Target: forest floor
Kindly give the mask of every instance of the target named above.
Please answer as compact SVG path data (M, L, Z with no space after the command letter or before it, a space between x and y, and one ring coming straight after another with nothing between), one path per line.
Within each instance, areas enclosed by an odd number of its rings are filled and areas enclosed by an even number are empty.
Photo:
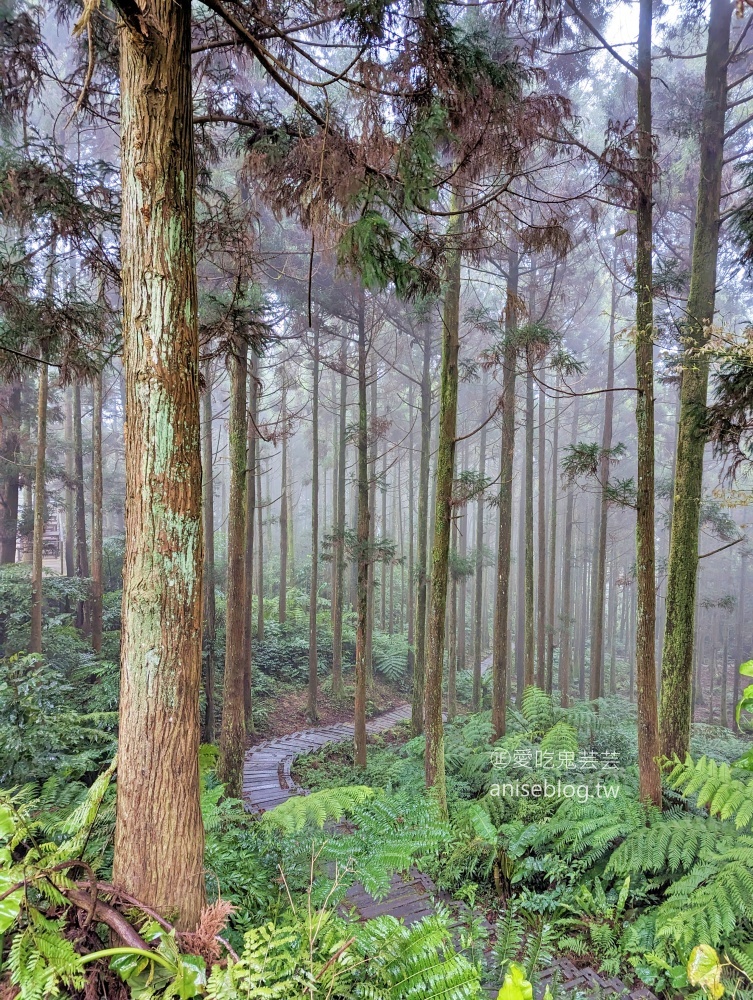
M265 701L264 706L268 711L265 723L248 741L248 748L261 742L280 737L304 728L313 728L307 717L307 688L278 692L274 697ZM333 698L327 686L320 688L318 700L318 718L316 728L352 721L354 710L354 692L352 686L346 684L344 695L340 698ZM367 702L367 718L386 712L406 702L407 698L405 693L375 677Z

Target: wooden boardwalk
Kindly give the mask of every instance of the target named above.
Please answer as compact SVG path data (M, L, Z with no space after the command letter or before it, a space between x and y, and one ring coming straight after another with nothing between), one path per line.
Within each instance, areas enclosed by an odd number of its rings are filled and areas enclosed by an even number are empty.
M297 786L291 774L292 765L298 756L319 750L325 745L350 742L354 735L353 723L339 723L334 725L306 729L255 745L247 751L244 764L243 797L248 811L258 814L273 808L294 795L305 794L305 790ZM469 908L438 888L428 876L414 869L407 873L393 875L388 893L382 900L375 899L358 883L346 893L345 906L352 909L362 921L382 914L390 914L411 924L434 912L438 903L442 903L452 913L452 926L458 930L467 923L471 915ZM539 976L535 995L540 999L546 986L556 980L561 990L576 991L582 996L597 998L607 995L624 996L628 1000L657 1000L647 988L632 990L615 977L605 978L591 968L579 969L568 959L559 959ZM403 704L366 722L367 735L373 735L387 731L411 717L411 705ZM487 987L489 997L496 997L500 983ZM491 667L491 656L481 666L485 673ZM483 917L487 931L493 933L493 929Z

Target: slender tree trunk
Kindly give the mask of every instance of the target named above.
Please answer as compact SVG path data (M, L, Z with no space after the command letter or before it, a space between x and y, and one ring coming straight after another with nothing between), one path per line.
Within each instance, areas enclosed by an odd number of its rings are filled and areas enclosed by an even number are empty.
M341 351L340 395L338 447L337 518L335 533L334 555L335 565L335 588L333 637L332 695L337 698L341 697L343 692L342 669L342 637L344 602L345 570L345 534L346 478L347 395L347 343L344 339Z
M435 485L436 491L434 540L432 557L431 602L428 632L428 651L426 667L425 714L425 775L427 787L435 789L441 817L447 817L442 709L442 682L444 651L445 616L447 600L449 552L453 509L452 505L457 417L460 289L461 277L461 253L458 245L450 247L447 268L447 283L443 308L439 428ZM463 215L453 215L449 227L450 239L462 237ZM453 208L459 197L453 193Z
M280 529L280 565L279 588L279 603L278 618L280 623L284 623L286 619L288 572L288 555L289 551L288 534L289 527L288 480L288 463L287 459L288 441L286 395L287 387L283 383L282 394L282 439L281 462Z
M743 641L743 629L745 620L746 574L748 553L744 550L741 556L739 589L737 609L736 641L736 657L733 686L733 706L737 705L740 694L740 678L739 667L745 660ZM736 722L734 728L738 728Z
M725 728L728 728L729 721L728 716L727 693L728 687L728 671L729 667L728 654L729 630L729 624L725 619L723 627L722 659L721 670L720 701L720 725Z
M609 583L608 614L608 632L610 647L610 681L609 692L611 696L615 696L617 692L616 661L616 634L617 596L615 556L613 552L611 560Z
M48 367L43 359L39 373L37 412L37 435L33 524L31 593L31 629L29 647L29 653L42 653L42 599L43 569L43 548L45 517L45 488L48 391L49 382Z
M481 704L482 621L483 613L484 551L484 493L480 492L477 500L476 517L476 534L475 545L476 549L474 619L474 650L472 704L472 711L479 712ZM479 476L481 483L486 479L486 468L487 428L486 420L488 401L488 373L484 368L482 379L481 417L483 424L480 434L479 447ZM509 586L509 568L508 570L508 588Z
M424 727L424 704L426 645L428 543L429 472L431 441L431 334L428 323L423 323L423 356L421 390L421 441L417 529L416 608L415 637L415 660L413 680L411 730L414 736L422 732Z
M516 618L515 639L516 667L516 703L520 706L525 683L525 595L526 591L525 582L525 568L526 564L525 555L525 521L526 495L525 456L521 456L518 507L517 540Z
M457 680L458 658L458 587L456 574L451 571L450 576L449 594L448 637L448 686L447 709L447 722L453 722L457 713ZM458 535L457 519L454 517L452 525L452 553L457 553Z
M559 681L560 699L562 707L570 707L570 694L572 651L572 632L571 593L573 570L573 534L575 491L572 483L568 486L566 504L564 544L562 558L563 562L562 599L560 617L560 640ZM576 396L573 405L571 432L571 447L577 443L580 397Z
M414 545L414 536L415 532L414 521L415 486L414 481L414 391L412 381L409 385L409 402L410 428L408 458L408 577L407 600L407 641L409 646L408 661L408 670L411 677L415 668L414 633L415 616L414 597L415 554Z
M700 140L700 169L686 331L686 363L683 368L680 395L680 420L676 453L674 495L667 587L666 620L662 674L661 716L661 748L663 755L684 757L689 748L691 714L690 691L691 687L696 576L705 437L702 426L707 395L709 364L708 355L701 352L714 316L720 219L719 213L724 155L725 116L727 101L727 75L732 7L724 0L711 0L707 49L705 85Z
M216 725L215 694L216 620L214 529L214 506L212 410L211 365L206 361L205 372L206 389L203 397L202 456L203 522L204 554L204 590L203 597L204 619L204 637L206 662L205 683L206 713L204 727L204 739L210 743L214 742Z
M80 383L76 378L73 384L73 428L75 487L76 535L76 564L77 576L82 579L89 579L89 566L86 531L86 516L84 486L83 451L82 418ZM86 634L90 629L90 606L88 601L78 601L77 624Z
M316 722L318 717L317 701L318 689L318 654L317 631L318 577L319 542L319 331L318 320L313 329L312 413L312 474L311 565L309 607L309 674L307 708L308 719L312 722Z
M637 149L638 169L636 208L636 284L637 306L635 350L637 381L636 419L637 425L637 489L636 556L638 594L636 632L636 655L638 702L638 742L639 788L641 799L661 805L661 779L657 759L659 748L655 664L655 634L656 600L654 516L654 390L653 367L653 288L652 263L654 154L653 149L651 95L652 0L639 0Z
M375 597L376 575L375 550L376 530L377 450L378 439L377 428L377 363L372 356L370 378L370 409L369 416L370 426L369 467L370 471L369 492L369 559L368 582L368 616L366 650L367 685L370 690L373 683L373 636L375 621Z
M258 441L257 449L256 491L257 495L257 532L258 538L256 547L258 551L257 566L257 641L261 643L264 639L264 548L263 515L264 502L262 492L261 440Z
M75 502L76 498L75 483L75 468L73 442L73 391L72 386L66 391L65 400L64 432L66 477L65 500L65 564L66 576L71 577L76 576L75 543Z
M524 651L524 688L535 684L534 662L534 527L533 510L534 414L533 371L529 368L526 379L525 453L525 481L526 487L525 506L525 598Z
M117 812L113 868L113 884L162 913L176 914L179 929L195 928L204 905L203 828L200 809L198 768L202 566L197 304L193 208L194 166L192 133L190 3L185 0L151 0L148 32L136 17L120 31L121 96L123 353L127 387L126 456L126 541L123 594Z
M382 461L382 481L380 489L381 495L381 511L380 534L382 539L387 538L387 456L385 450ZM387 572L386 562L383 558L381 562L380 583L380 627L383 633L386 629L386 608Z
M559 443L560 398L558 391L555 396L552 447L550 518L548 586L547 604L546 690L551 695L553 688L553 658L555 642L555 598L557 562L556 558L557 546L557 518ZM559 373L556 384L559 389Z
M253 708L253 581L255 538L255 485L256 481L258 397L257 366L256 360L252 357L249 372L249 400L246 435L247 443L245 487L246 499L245 519L244 576L244 593L243 612L244 641L243 660L245 665L244 678L244 718L246 731L254 734Z
M368 429L366 371L367 349L365 318L365 294L362 284L359 289L358 308L358 507L357 530L357 605L354 726L354 759L356 767L365 767L367 759L366 738L366 694L367 678L366 647L368 627L368 597L367 593L370 561L369 544L369 528Z
M20 420L21 416L21 384L18 380L4 384L0 389L0 412L2 419L0 426L0 564L15 564L16 554L19 497Z
M599 479L601 490L598 512L598 533L596 541L596 551L594 589L592 608L590 680L590 697L593 701L604 694L603 666L604 654L604 623L609 487L610 453L612 445L614 401L615 315L617 303L617 279L613 276L612 287L607 364L606 390L604 401L604 418L599 465Z
M456 547L458 551L462 569L462 574L458 583L457 637L457 670L466 670L466 615L467 593L467 576L465 570L465 564L467 556L468 512L468 505L464 504L459 513L457 531L459 537ZM468 467L467 441L464 450L463 470Z
M245 569L247 453L247 340L234 336L228 361L230 372L230 396L228 430L230 473L229 505L227 526L226 641L220 745L220 755L217 766L217 775L231 797L242 797L242 775L245 741L245 685L246 681L245 614L246 593Z
M102 458L102 372L100 371L94 376L93 389L92 437L92 563L91 567L92 581L91 596L92 600L91 629L92 648L97 653L101 652L103 621L103 481Z
M505 735L509 661L509 643L508 639L510 570L511 564L513 494L513 468L515 433L515 390L517 355L516 331L517 327L516 304L518 295L519 255L516 249L510 249L508 256L508 274L506 296L506 320L503 362L502 433L500 455L500 474L497 566L492 659L492 721L495 740Z
M537 563L537 658L536 665L537 669L536 680L537 686L544 690L546 686L546 505L545 465L546 461L546 399L544 389L540 385L538 396L539 400L538 415L538 503L537 538L538 542Z

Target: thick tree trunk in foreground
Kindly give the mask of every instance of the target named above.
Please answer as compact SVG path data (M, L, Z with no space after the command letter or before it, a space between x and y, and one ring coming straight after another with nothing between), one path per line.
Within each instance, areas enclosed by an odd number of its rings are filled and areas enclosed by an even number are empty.
M10 564L15 563L19 498L19 467L21 388L20 382L14 381L3 385L0 389L0 413L2 417L0 433L0 564Z
M230 481L227 534L226 642L219 760L217 766L217 776L226 786L227 795L237 798L242 796L242 771L245 742L245 724L244 695L246 668L244 633L246 592L244 558L246 526L247 436L247 341L234 336L228 361L230 372L230 395L228 429Z
M474 620L472 711L479 711L481 703L482 624L483 610L483 577L484 510L485 496L481 491L477 500L475 546L476 550ZM479 476L481 482L486 478L487 425L484 421L480 434L479 449ZM481 420L486 421L488 401L488 372L484 369L482 380Z
M637 427L637 488L636 559L638 592L636 630L636 658L638 701L638 748L640 797L657 805L661 804L661 778L656 758L659 750L655 662L655 622L656 618L654 460L653 295L652 259L654 158L653 153L651 91L652 0L640 0L638 49L637 180L636 216L636 262L635 266L637 305L635 351L637 383L636 417Z
M124 574L117 810L113 871L113 884L163 913L176 913L179 928L195 928L204 904L203 831L199 799L199 693L201 674L201 602L202 550L197 305L193 200L194 180L190 40L190 3L186 0L150 0L148 36L135 19L120 31L122 188L122 272L124 359L127 389L126 450L126 543Z
M103 483L102 456L102 371L94 377L93 388L92 438L92 490L91 573L92 577L91 598L91 639L93 651L100 653L102 644L103 614Z
M705 344L714 313L720 221L719 214L723 168L725 116L727 100L727 73L732 9L726 0L711 0L703 109L700 140L700 168L689 297L687 306L686 351L680 391L680 418L675 468L674 496L667 584L667 608L662 670L661 721L661 750L665 756L685 756L690 745L691 695L695 595L705 436L701 427L707 399L709 360L699 349Z
M367 593L370 557L369 548L369 530L368 429L366 380L367 351L365 321L365 294L362 286L359 291L358 308L358 388L357 491L358 502L357 513L357 584L354 731L354 760L357 767L365 767L367 758L366 743L366 687L367 675L366 652L368 621L368 600Z
M216 718L215 701L216 613L214 538L214 497L213 464L211 367L207 362L204 370L206 386L203 401L202 451L203 529L204 551L204 590L203 597L205 660L206 664L205 683L206 714L204 724L204 740L213 744L215 737Z
M29 653L42 653L42 591L43 569L43 545L45 518L45 480L46 458L47 417L49 376L47 363L40 364L37 407L37 435L33 523L31 594L31 629L29 647Z
M428 527L429 481L431 440L431 332L427 321L423 326L423 356L421 390L421 444L418 495L417 530L415 647L412 701L411 732L414 736L424 731L424 702L426 647L427 601Z
M604 694L603 666L604 660L604 626L607 535L609 500L608 491L613 422L614 398L615 311L617 303L616 278L613 277L612 288L608 349L606 392L604 402L604 419L599 466L599 479L601 487L598 509L594 589L592 607L590 685L590 697L593 701Z
M428 627L424 721L426 741L425 760L426 786L435 790L441 815L447 816L442 709L442 684L450 541L453 511L452 498L453 491L458 390L459 320L461 270L461 249L456 245L450 249L447 267L447 285L444 298L440 395L439 432L437 455L435 521L431 583L431 603ZM449 232L451 239L461 237L463 217L455 215L450 221Z
M517 346L515 341L517 324L515 307L518 291L519 256L516 250L511 250L508 256L508 270L506 308L505 343L503 359L502 437L501 442L497 568L497 576L494 613L492 683L492 721L495 740L505 735L509 660L509 594L512 536L513 488L513 469L515 430L515 393Z
M311 566L309 606L309 672L307 706L308 719L312 722L317 722L318 657L317 634L318 567L319 551L319 334L318 325L314 326L312 389L312 475Z

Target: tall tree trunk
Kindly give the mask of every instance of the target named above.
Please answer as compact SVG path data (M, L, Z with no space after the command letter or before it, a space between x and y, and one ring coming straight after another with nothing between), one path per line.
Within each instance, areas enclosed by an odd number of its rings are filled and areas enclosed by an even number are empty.
M407 602L407 640L409 648L408 659L408 672L411 677L415 668L414 637L414 619L415 615L414 600L414 589L413 585L415 569L415 561L414 538L415 531L414 522L414 508L415 494L414 471L414 397L413 382L409 382L409 400L410 428L408 458L408 575Z
M714 317L720 219L719 215L724 153L725 116L727 101L727 75L732 7L724 0L711 0L704 95L700 140L700 168L685 339L687 363L683 366L680 396L680 419L675 467L674 498L667 583L666 622L662 671L661 717L661 748L663 755L684 757L688 750L692 709L690 701L694 624L694 608L705 437L702 426L707 394L709 365L708 356L699 350L707 342L708 328Z
M76 576L75 541L75 502L76 498L75 483L75 469L73 439L73 390L72 386L66 391L65 400L64 433L66 478L65 499L65 568L66 576L71 577Z
M48 367L43 358L39 373L37 409L37 432L33 521L31 594L31 629L29 647L29 653L42 653L42 594L43 572L43 549L45 518L45 488L48 391L49 381Z
M513 484L513 468L515 433L515 390L517 355L516 333L517 327L516 305L518 296L519 254L515 248L508 252L508 272L506 298L505 340L503 362L502 429L500 455L500 471L497 572L494 612L492 663L492 721L495 740L505 735L509 660L508 623L509 619L509 594L512 538ZM477 596L480 588L477 580Z
M253 709L253 581L255 538L255 495L257 447L258 386L257 361L252 357L249 372L249 401L246 432L247 444L245 487L246 500L244 538L244 600L243 604L244 624L244 642L243 661L245 665L244 676L244 718L246 731L254 734Z
M220 744L220 754L217 766L217 775L231 797L242 797L242 776L245 741L245 680L246 676L245 623L245 605L246 601L245 568L247 455L247 341L238 335L232 339L228 365L230 372L230 395L228 429L230 476L229 504L227 528L226 640Z
M354 759L356 767L365 767L367 758L366 739L367 632L368 628L368 585L370 560L369 545L369 525L368 436L367 394L366 375L367 349L365 317L365 294L362 284L359 289L358 308L358 505L357 532L357 604L354 727Z
M636 632L636 657L638 700L638 753L640 798L661 805L661 779L657 759L659 749L655 662L655 634L656 600L654 518L654 447L653 308L652 247L653 225L653 179L654 163L651 98L652 0L640 0L637 68L638 75L636 228L636 287L637 303L635 353L637 380L636 420L637 424L637 489L636 556L638 594Z
M538 414L538 503L537 538L538 542L537 563L537 646L536 661L537 667L536 682L539 688L545 689L546 685L546 505L546 486L545 479L546 457L546 399L544 389L540 385L538 397L539 401Z
M449 597L449 610L447 631L448 635L448 685L447 708L447 722L453 722L457 713L457 685L458 651L458 583L456 574L450 570ZM457 518L453 518L451 535L452 539L451 555L457 554L458 536Z
M258 551L257 570L257 642L264 642L264 544L263 521L263 509L265 505L263 500L262 491L261 440L257 444L256 494L257 516L257 533L258 537L256 547Z
M467 578L465 567L467 556L468 504L463 504L458 517L457 532L459 537L457 545L462 571L458 586L458 600L457 623L458 636L457 643L457 670L466 670L466 615L467 593ZM463 469L467 469L468 463L467 441L464 447Z
M746 574L748 554L745 549L741 555L739 588L737 610L736 640L735 638L736 652L733 688L733 706L737 705L740 693L740 678L739 667L745 660L743 640L743 630L745 620Z
M216 718L215 702L216 646L216 617L214 523L214 499L212 387L210 362L206 362L204 371L206 387L203 398L202 451L203 529L204 553L204 577L203 602L205 659L206 663L205 682L206 714L204 724L204 740L212 744L215 738Z
M92 541L91 566L92 581L91 594L91 636L92 648L97 653L101 652L103 621L103 480L102 457L102 372L98 371L94 378L93 386L92 439L92 526L91 537Z
M371 689L373 682L373 635L375 623L375 597L376 575L375 550L376 532L377 447L378 442L377 425L377 368L376 361L372 356L370 376L370 392L369 431L370 435L369 452L369 467L370 471L369 490L369 559L368 582L368 611L366 651L367 686Z
M524 665L524 688L533 685L535 681L534 666L534 529L533 506L534 411L533 373L529 366L526 379L525 446L525 582Z
M381 495L381 512L380 533L381 539L386 539L387 535L387 455L385 449L382 460L382 480L380 489ZM382 559L380 577L380 627L383 633L386 629L386 611L387 571L386 560Z
M189 0L150 0L148 32L135 17L120 32L121 93L123 353L127 387L126 459L126 543L124 573L117 809L113 870L113 883L160 913L176 913L180 929L195 928L205 902L202 824L198 772L202 552L197 305L193 202L194 180L191 85L191 12Z
M612 445L614 398L615 333L615 314L617 303L617 280L613 276L612 286L608 349L606 389L604 404L604 418L599 465L599 479L601 486L600 502L598 509L598 535L596 541L596 551L594 589L592 608L590 680L590 697L593 701L604 694L603 664L604 658L604 625L607 537L609 493L610 452Z
M312 470L311 563L309 606L309 670L307 708L308 719L312 722L317 722L318 665L317 622L319 540L319 330L317 321L314 326L313 333L312 406Z
M474 633L473 652L474 656L472 698L472 712L480 711L481 697L482 628L483 606L484 556L484 508L485 500L484 493L480 492L477 501L476 513L475 566ZM482 379L481 416L483 424L480 432L479 449L479 477L481 483L485 480L486 472L487 427L486 418L488 403L488 372L484 369Z
M617 572L615 555L613 550L610 563L608 610L608 632L610 647L610 679L609 692L611 696L615 696L617 692L616 659L617 609L617 589L616 580Z
M573 570L573 534L575 491L573 483L568 485L566 502L565 527L562 561L562 596L560 616L560 637L559 682L560 699L562 707L569 707L572 657L572 599L571 594ZM576 396L574 400L570 440L574 447L577 442L580 396Z
M427 607L428 533L429 482L431 439L431 332L427 321L423 325L423 355L421 389L421 443L418 498L417 533L415 650L412 698L411 732L414 736L424 731L424 707Z
M728 656L729 624L725 619L723 626L722 661L721 668L720 703L720 725L725 728L728 728L728 707L727 703L728 671L729 667Z
M517 534L517 564L515 649L516 661L516 703L520 706L525 683L525 644L524 640L525 628L525 569L526 565L525 554L525 524L526 520L525 511L526 506L525 457L521 457L519 483Z
M338 451L337 510L337 522L335 528L334 558L335 568L333 639L332 693L335 698L341 697L343 689L342 670L342 631L343 625L345 573L345 544L346 470L347 404L347 341L343 340L341 355Z
M555 397L552 448L549 551L549 559L547 592L547 640L546 663L546 691L551 695L553 688L553 658L555 642L555 595L557 559L557 518L559 443L560 395L557 391ZM558 389L560 379L558 374L556 384Z
M432 557L431 601L428 631L428 651L426 667L425 712L425 775L427 787L434 788L441 816L447 817L442 709L442 684L450 538L453 508L452 504L457 416L461 249L456 243L449 251L443 315L439 429L435 486L436 490L434 541ZM463 215L453 215L449 227L450 240L462 237ZM458 195L453 193L453 207L457 205Z
M16 554L19 498L20 421L21 415L21 383L17 381L5 383L0 389L0 413L2 417L0 424L0 564L11 564L15 562Z
M287 386L283 382L282 393L282 431L281 470L280 521L280 563L279 586L279 605L278 616L280 624L286 621L287 598L289 541L288 543L289 519L288 488L288 468L287 453L288 447L287 408L286 404Z
M82 416L80 382L75 378L73 385L73 428L75 487L76 535L76 562L77 576L82 579L89 579L89 566L86 531L86 517L84 487ZM90 626L90 606L88 601L78 601L77 625L87 633Z

